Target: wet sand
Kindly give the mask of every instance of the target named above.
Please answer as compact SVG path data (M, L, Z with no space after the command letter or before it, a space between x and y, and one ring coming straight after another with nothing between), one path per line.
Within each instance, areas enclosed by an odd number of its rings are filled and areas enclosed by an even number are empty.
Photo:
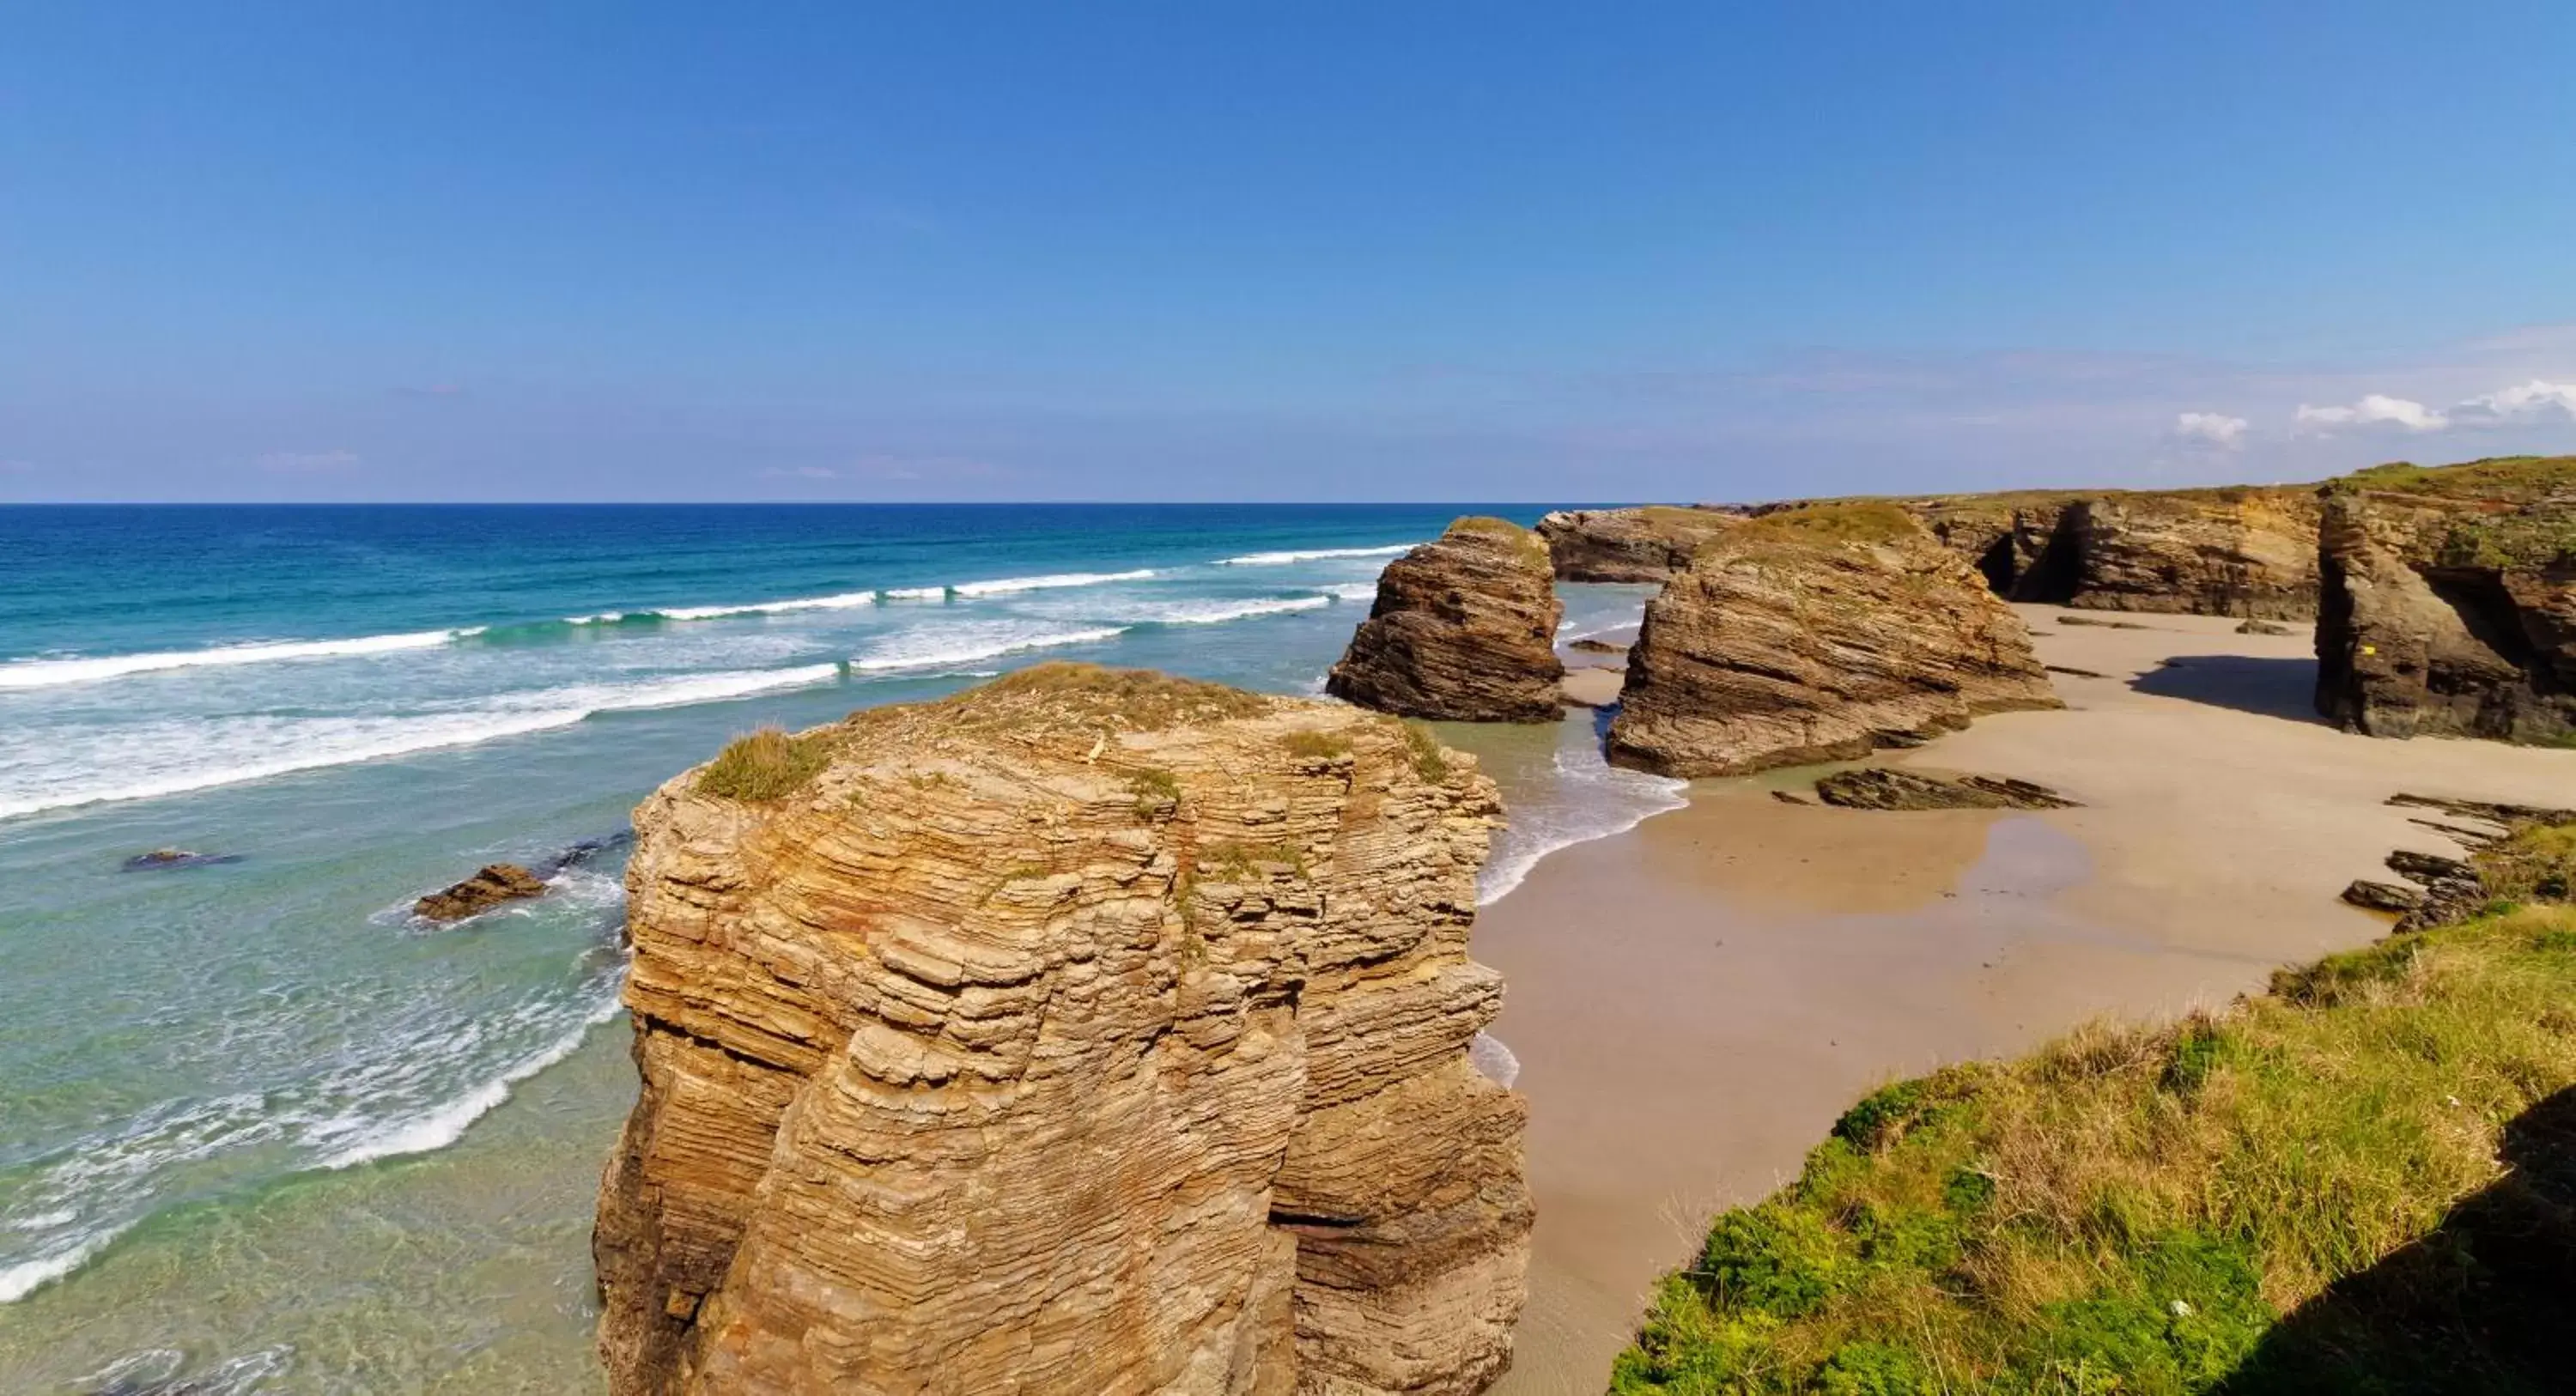
M1953 1059L2018 1052L2099 1014L2164 1016L2261 987L2273 966L2373 940L2387 923L2335 899L2395 846L2455 853L2452 842L2381 802L2400 790L2563 805L2576 790L2576 753L2443 740L2381 741L2334 732L2309 713L2310 637L2238 636L2233 620L2136 615L2137 630L2061 626L2056 608L2024 607L2044 662L2105 677L2055 676L2068 711L2001 715L1885 763L2020 777L2057 787L2087 807L2043 814L1865 812L1781 804L1769 791L1804 787L1818 769L1693 784L1690 804L1626 834L1554 853L1478 921L1476 954L1508 975L1508 1007L1494 1030L1516 1053L1533 1109L1528 1160L1541 1220L1515 1369L1496 1390L1513 1396L1600 1391L1655 1279L1694 1250L1710 1211L1757 1199L1787 1179L1843 1109L1873 1086Z

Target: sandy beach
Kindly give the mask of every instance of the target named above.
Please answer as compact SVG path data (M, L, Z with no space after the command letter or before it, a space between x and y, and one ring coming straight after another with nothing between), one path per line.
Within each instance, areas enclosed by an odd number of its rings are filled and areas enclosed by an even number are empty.
M2057 787L2084 807L2045 814L1857 811L1781 804L1770 791L1804 788L1819 768L1693 783L1688 807L1549 857L1477 924L1476 955L1508 975L1508 1005L1495 1030L1518 1056L1532 1108L1528 1159L1540 1220L1515 1369L1496 1390L1514 1396L1599 1391L1654 1279L1692 1253L1712 1210L1757 1199L1786 1179L1845 1107L1875 1085L1952 1060L2020 1051L2098 1014L2167 1015L2261 987L2272 968L2383 935L2386 920L2341 904L2335 894L2397 847L2456 853L2453 842L2382 802L2400 791L2564 805L2576 791L2576 753L2450 740L2382 741L2339 733L2312 716L2310 636L2240 636L2234 620L2020 608L2050 666L2068 709L2001 715L1885 763L2017 777Z

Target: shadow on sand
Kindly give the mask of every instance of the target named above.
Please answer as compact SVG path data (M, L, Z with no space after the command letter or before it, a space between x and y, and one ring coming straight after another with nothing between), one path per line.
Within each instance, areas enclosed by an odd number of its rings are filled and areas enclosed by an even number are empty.
M2318 664L2311 658L2268 658L2233 655L2180 655L2130 681L2134 691L2302 722L2322 723L2313 705Z
M2576 1087L2539 1101L2506 1126L2498 1154L2509 1170L2501 1179L2456 1205L2436 1231L2326 1290L2275 1326L2220 1388L2230 1396L2272 1396L2276 1393L2538 1393L2576 1390L2576 1204Z

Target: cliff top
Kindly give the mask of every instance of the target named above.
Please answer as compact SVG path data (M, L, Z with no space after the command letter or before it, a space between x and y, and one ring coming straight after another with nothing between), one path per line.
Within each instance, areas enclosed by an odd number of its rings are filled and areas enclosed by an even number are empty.
M2576 456L2509 456L2482 459L2453 465L2428 467L2401 461L2374 466L2328 482L2329 489L2425 496L2440 499L2520 500L2576 491Z

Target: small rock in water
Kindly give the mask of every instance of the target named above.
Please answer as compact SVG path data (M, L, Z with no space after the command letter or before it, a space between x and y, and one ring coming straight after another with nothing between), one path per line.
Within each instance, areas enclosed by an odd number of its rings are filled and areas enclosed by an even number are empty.
M243 855L208 855L189 850L165 847L127 858L121 866L124 871L162 870L201 866L233 864L243 860Z
M2295 633L2292 628L2275 622L2259 619L2248 619L2236 627L2236 633L2249 635L2284 636Z
M1816 792L1826 803L1846 808L1885 810L1917 810L1970 808L2039 810L2077 807L2076 803L2035 782L1973 775L1954 778L1935 777L1892 768L1864 768L1831 774L1817 781Z
M432 922L446 923L465 919L509 902L541 896L546 885L525 867L504 863L485 866L473 876L441 891L418 899L413 914Z

